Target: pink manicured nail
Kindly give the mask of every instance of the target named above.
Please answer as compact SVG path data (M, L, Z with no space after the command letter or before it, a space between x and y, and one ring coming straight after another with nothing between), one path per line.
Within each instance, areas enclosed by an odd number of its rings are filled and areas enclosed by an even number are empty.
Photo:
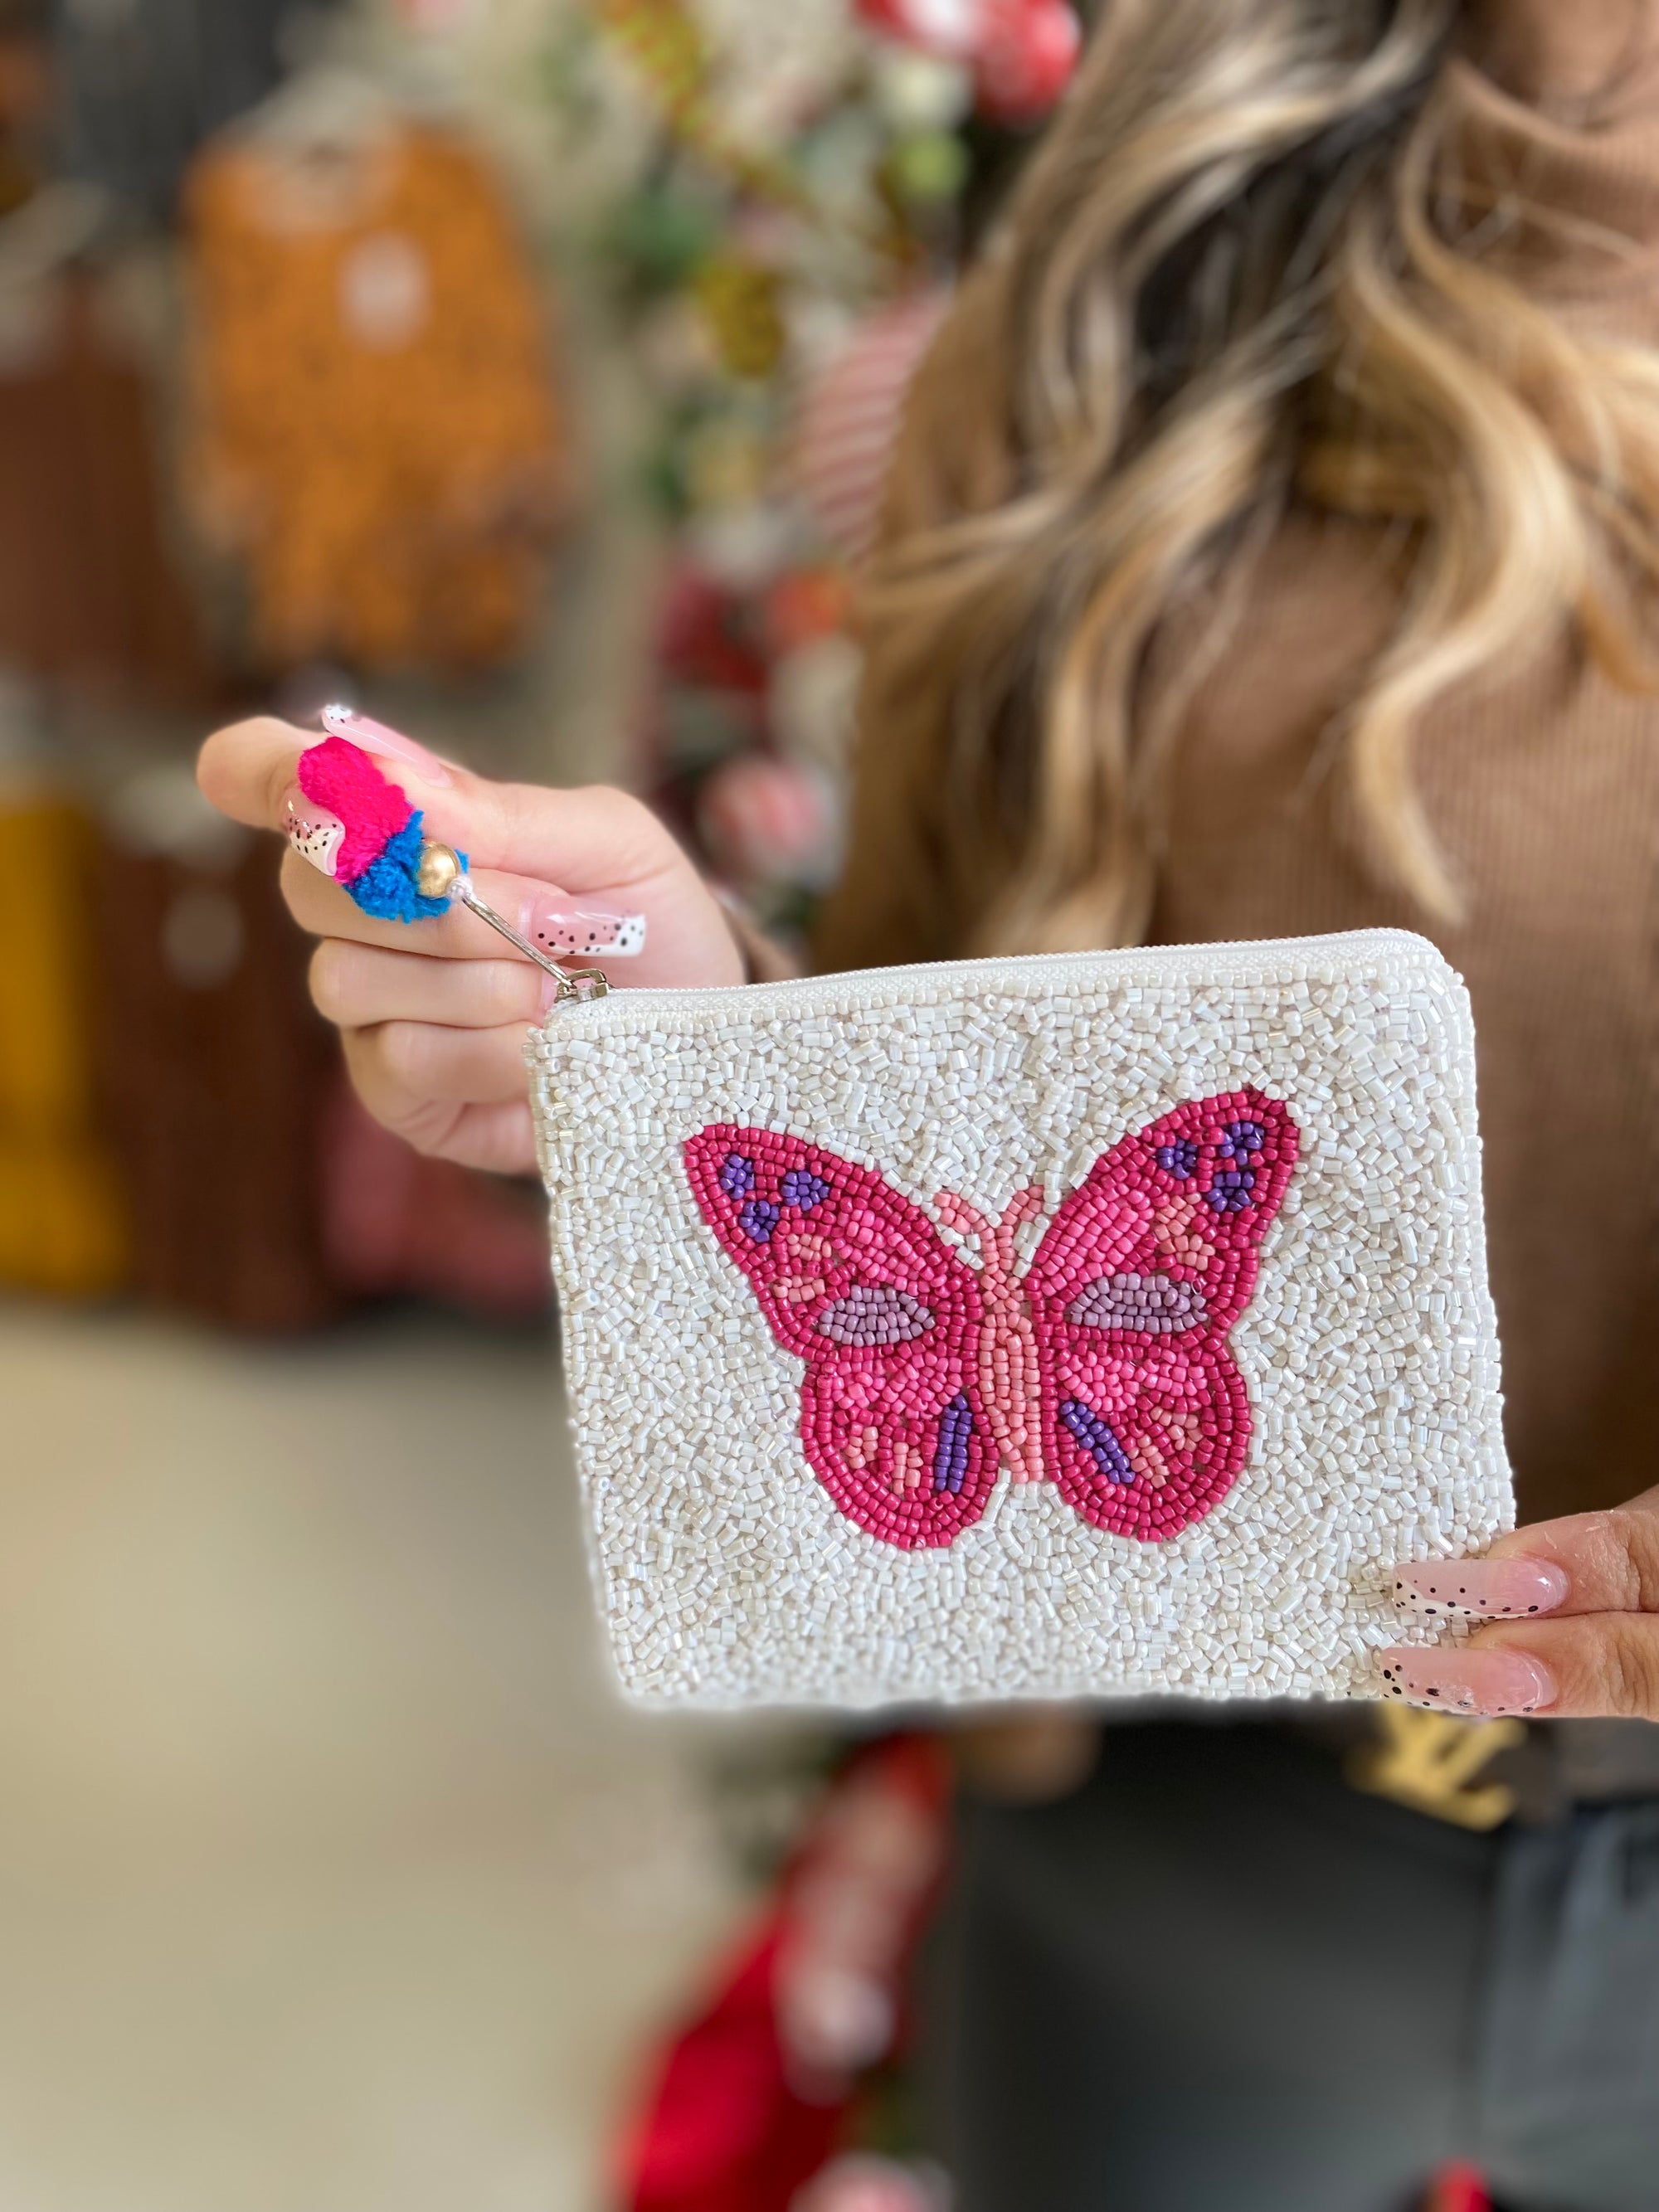
M1517 1651L1475 1650L1451 1647L1430 1650L1394 1647L1378 1653L1383 1696L1428 1709L1461 1714L1493 1717L1531 1712L1553 1704L1559 1692L1549 1669L1537 1658Z
M410 738L343 705L333 704L322 708L319 718L327 733L345 738L370 754L401 761L416 769L426 783L445 787L453 781L450 771L434 755Z
M336 814L309 799L297 784L289 789L283 804L281 825L293 849L331 880L346 833L344 822Z
M533 905L525 923L524 934L540 951L557 959L590 957L630 957L642 951L646 939L646 921L644 915L580 909L549 900Z
M1411 1564L1396 1568L1394 1601L1403 1609L1431 1616L1475 1619L1523 1616L1553 1611L1566 1599L1569 1584L1565 1571L1553 1563L1533 1559L1507 1558L1480 1560L1468 1559Z

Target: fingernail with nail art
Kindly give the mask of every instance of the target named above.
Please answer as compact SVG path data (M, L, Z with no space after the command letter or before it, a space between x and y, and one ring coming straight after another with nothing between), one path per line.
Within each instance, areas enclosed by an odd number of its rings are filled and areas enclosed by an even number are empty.
M1425 1615L1460 1619L1518 1618L1552 1612L1561 1605L1569 1592L1565 1571L1552 1562L1519 1557L1478 1560L1467 1559L1409 1564L1395 1569L1395 1601L1401 1608Z
M1432 1650L1395 1647L1377 1654L1382 1696L1427 1709L1473 1717L1496 1717L1530 1713L1553 1704L1559 1693L1555 1680L1542 1662L1526 1653L1453 1647Z
M343 704L331 704L321 708L319 719L328 735L343 738L368 754L404 763L416 771L426 783L446 787L453 781L447 767L419 743L368 717L363 716Z
M532 908L525 933L538 950L555 958L597 957L630 957L643 951L647 924L643 915L573 908L546 901Z
M282 828L294 850L326 877L335 879L337 865L346 836L346 825L338 815L308 799L297 783L286 793L282 809Z

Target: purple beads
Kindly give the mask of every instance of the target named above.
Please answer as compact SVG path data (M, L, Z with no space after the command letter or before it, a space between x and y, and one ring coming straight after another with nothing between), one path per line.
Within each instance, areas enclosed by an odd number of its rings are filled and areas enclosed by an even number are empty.
M1114 1484L1127 1485L1134 1481L1134 1472L1110 1425L1079 1401L1068 1397L1060 1407L1061 1419L1081 1446L1091 1454L1101 1473Z
M726 1156L719 1173L720 1187L727 1197L734 1199L743 1196L753 1188L755 1178L754 1161L734 1151Z
M973 1425L971 1410L965 1394L957 1394L943 1408L933 1468L933 1491L960 1493L968 1468Z
M781 1208L771 1201L752 1198L741 1208L738 1217L739 1228L755 1243L764 1243L770 1241L781 1217Z

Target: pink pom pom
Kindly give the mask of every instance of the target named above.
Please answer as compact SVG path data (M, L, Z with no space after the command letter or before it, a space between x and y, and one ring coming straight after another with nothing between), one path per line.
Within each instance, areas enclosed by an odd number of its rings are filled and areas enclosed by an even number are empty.
M345 836L334 866L335 880L345 884L357 877L383 852L389 840L404 828L415 811L403 793L385 780L373 757L343 737L331 736L301 753L296 775L306 797L335 814L345 824Z

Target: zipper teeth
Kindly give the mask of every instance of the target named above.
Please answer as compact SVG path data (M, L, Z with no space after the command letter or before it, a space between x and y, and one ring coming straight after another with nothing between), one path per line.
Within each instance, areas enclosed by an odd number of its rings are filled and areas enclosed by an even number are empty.
M1188 944L902 964L855 971L860 988L951 973L965 983L981 975L1059 975L1097 969L1102 961L1148 962L1157 966L1190 965L1201 956L1211 972L1246 963L1264 968L1311 951L1331 961L1358 951L1393 950L1428 956L1437 967L1446 964L1437 946L1415 933L1389 927L1283 939ZM709 1010L725 1004L754 1006L775 994L816 999L837 995L848 988L849 975L840 972L763 983L684 988L653 987L613 988L600 1000L556 1005L544 1018L544 1030L587 1007L609 1009L618 1003L643 1011L665 1006Z

